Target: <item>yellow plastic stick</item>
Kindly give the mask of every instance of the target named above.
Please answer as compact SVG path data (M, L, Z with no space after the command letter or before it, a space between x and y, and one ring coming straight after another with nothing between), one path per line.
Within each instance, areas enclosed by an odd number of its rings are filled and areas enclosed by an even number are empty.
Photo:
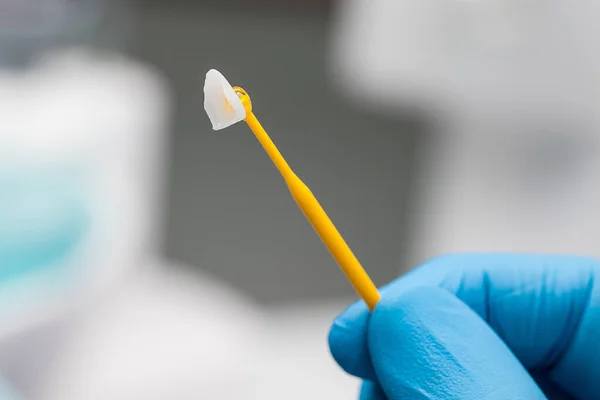
M242 101L246 110L246 122L283 177L294 199L341 268L357 292L372 311L380 299L380 295L376 287L324 210L310 190L292 170L252 111L252 106L249 95L240 87L233 87Z

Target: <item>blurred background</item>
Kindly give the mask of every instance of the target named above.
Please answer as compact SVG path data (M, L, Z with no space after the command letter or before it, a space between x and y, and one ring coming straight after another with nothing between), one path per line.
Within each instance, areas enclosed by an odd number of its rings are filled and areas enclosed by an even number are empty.
M404 212L417 129L404 121L367 111L348 102L339 94L327 68L330 43L330 28L334 3L330 1L239 1L148 2L140 3L131 51L136 57L160 68L170 82L174 97L174 113L168 181L166 256L192 267L203 269L234 285L265 304L353 296L353 291L310 226L296 206L280 176L252 134L243 124L222 132L213 132L203 109L202 87L205 73L209 68L217 68L234 84L239 84L251 93L257 113L285 156L316 194L376 280L382 283L396 276L400 263L402 238L406 231Z
M212 130L203 108L204 73L213 67L251 94L255 112L296 172L311 188L378 286L382 285L428 259L448 252L501 251L576 253L597 256L600 193L595 182L600 170L600 127L597 115L600 36L596 33L600 4L587 0L574 10L568 2L412 0L154 0L0 0L0 218L0 399L254 399L357 398L358 382L338 369L328 353L327 335L332 319L357 297L293 200L275 168L244 123L218 133Z

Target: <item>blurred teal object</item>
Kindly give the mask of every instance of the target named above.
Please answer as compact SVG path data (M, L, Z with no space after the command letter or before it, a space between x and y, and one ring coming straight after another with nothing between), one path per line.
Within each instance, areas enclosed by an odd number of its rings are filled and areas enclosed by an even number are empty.
M13 177L0 175L0 285L43 270L55 269L55 273L66 273L69 258L84 238L89 228L89 216L82 197L75 184L66 177L50 177L45 174L39 176L25 177L18 175Z
M21 398L15 393L14 389L7 384L0 377L0 400L20 400Z

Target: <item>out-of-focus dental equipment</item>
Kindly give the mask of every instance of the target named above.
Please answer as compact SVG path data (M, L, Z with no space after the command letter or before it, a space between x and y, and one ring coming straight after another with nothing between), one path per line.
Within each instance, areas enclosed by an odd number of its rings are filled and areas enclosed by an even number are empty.
M207 73L204 89L205 97L205 108L215 130L222 129L241 121L246 121L248 125L271 159L283 177L294 199L337 262L355 289L372 311L381 297L376 287L358 260L310 190L293 171L274 144L252 111L251 99L244 89L237 87L232 87L221 73L213 69Z
M600 16L600 4L592 0L580 1L575 8L569 1L505 1L397 0L383 1L352 0L339 3L333 35L332 67L343 91L365 106L392 112L415 107L432 117L435 134L426 138L420 158L418 205L413 214L415 231L407 265L413 265L439 253L484 250L577 253L599 256L596 237L600 234L600 186L596 183L600 172L600 123L597 108L600 103L600 85L597 72L600 66L600 38L597 21Z
M100 292L125 272L121 265L133 265L154 246L152 221L156 212L157 189L154 180L157 149L163 146L166 105L163 87L151 73L118 57L97 54L87 49L64 51L66 44L88 44L78 34L92 35L106 4L99 1L20 1L4 2L0 16L0 105L3 115L0 133L0 337L20 331L79 304L79 300Z
M252 395L257 367L254 361L256 312L244 297L214 281L174 268L160 258L162 207L169 101L167 85L156 71L123 55L90 47L109 4L101 1L36 1L16 0L0 5L0 60L0 222L0 378L26 400L147 399L245 398ZM119 13L125 2L114 2L110 11Z

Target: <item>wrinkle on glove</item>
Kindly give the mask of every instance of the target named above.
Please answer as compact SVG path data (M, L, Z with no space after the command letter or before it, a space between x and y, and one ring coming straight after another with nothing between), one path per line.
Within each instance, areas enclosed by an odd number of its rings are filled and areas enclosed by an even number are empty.
M554 256L475 254L447 256L432 260L383 288L381 301L371 316L363 302L356 303L335 320L329 337L332 354L341 367L351 374L366 379L361 399L381 399L381 390L391 399L543 399L542 389L550 399L594 400L600 398L600 347L598 343L600 328L600 292L594 280L600 268L597 261L580 257Z

